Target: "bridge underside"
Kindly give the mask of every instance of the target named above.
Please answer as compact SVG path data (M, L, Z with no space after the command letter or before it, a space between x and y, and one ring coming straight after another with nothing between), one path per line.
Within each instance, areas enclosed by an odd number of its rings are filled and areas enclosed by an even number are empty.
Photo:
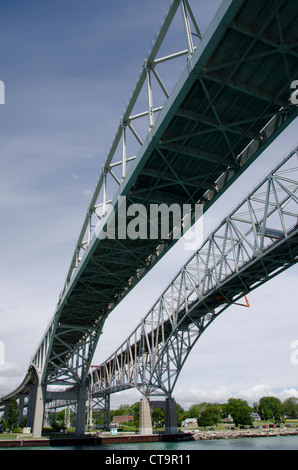
M164 342L160 346L160 353L156 364L156 368L148 382L130 383L115 383L113 377L117 370L115 365L117 362L119 369L119 378L122 369L122 376L126 381L127 370L137 367L129 363L133 354L136 364L139 358L140 367L142 367L142 357L146 357L145 361L147 365L152 359L152 344L156 347L157 333L148 334L132 346L132 353L126 355L124 351L115 359L113 358L110 365L104 365L108 370L107 374L99 369L92 372L94 385L93 392L93 397L114 393L136 387L148 396L161 395L171 396L180 372L189 354L201 335L212 322L225 310L243 297L244 293L247 294L298 262L298 231L296 227L286 240L281 242L279 246L269 250L258 260L252 260L237 273L228 279L203 298L198 300L192 304L188 305L187 310L181 310L176 321L176 327L173 329L173 322L169 320L164 323L162 334L161 331L158 338ZM114 383L111 385L106 382L110 381ZM162 381L160 375L165 375Z
M235 180L260 154L297 116L297 109L290 101L290 84L298 75L298 36L297 31L298 5L296 0L272 1L248 0L242 1L223 2L218 14L190 60L182 76L159 116L154 128L148 136L122 185L121 195L126 196L127 205L141 203L149 210L149 204L203 204L205 212ZM73 351L84 338L93 336L93 351L106 317L111 311L138 281L176 241L169 239L140 239L132 240L128 238L94 240L81 261L66 293L58 306L56 328L46 375L53 382ZM117 215L117 200L114 206Z
M298 152L297 147L262 181L238 207L226 217L190 258L130 336L120 346L108 360L90 372L89 381L90 390L95 394L113 393L134 386L145 396L163 394L167 396L171 395L180 372L191 350L207 327L225 310L255 289L298 262L297 196L298 190L298 169L297 162Z

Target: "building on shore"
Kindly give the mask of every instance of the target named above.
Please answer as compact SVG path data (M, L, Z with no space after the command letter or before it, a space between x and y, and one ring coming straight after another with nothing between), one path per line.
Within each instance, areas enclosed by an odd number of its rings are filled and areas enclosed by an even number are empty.
M128 423L132 423L134 420L134 415L130 414L128 415L123 415L113 416L113 418L112 422L116 424Z

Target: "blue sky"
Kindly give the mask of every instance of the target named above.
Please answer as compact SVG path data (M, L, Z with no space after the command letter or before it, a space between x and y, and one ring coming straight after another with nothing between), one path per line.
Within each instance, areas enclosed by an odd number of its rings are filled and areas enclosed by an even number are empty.
M20 383L33 354L55 309L89 202L120 119L156 33L169 5L169 0L130 0L126 1L76 0L2 0L0 6L0 78L5 84L5 105L0 105L0 157L1 161L0 184L1 244L2 252L0 282L0 340L5 344L5 364L0 365L0 394L8 392ZM252 400L269 393L279 394L283 398L298 393L298 366L291 363L291 342L298 339L298 328L296 291L298 270L296 266L253 293L250 299L251 309L232 307L206 331L192 352L176 386L175 397L182 404L189 405L206 399L223 400L233 395ZM164 259L158 271L153 271L109 318L94 359L95 364L105 360L135 327L189 256L179 246ZM253 187L297 142L296 121L259 159L224 196L204 218L206 235ZM192 4L201 30L205 31L220 2L216 0L192 0ZM185 49L179 11L167 41L169 52ZM113 403L136 401L140 396L130 391L113 397Z

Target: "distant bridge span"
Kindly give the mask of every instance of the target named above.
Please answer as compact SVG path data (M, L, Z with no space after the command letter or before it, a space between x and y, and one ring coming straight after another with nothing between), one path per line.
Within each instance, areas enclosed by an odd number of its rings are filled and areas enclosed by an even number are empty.
M152 49L145 63L120 123L86 214L63 289L53 317L32 359L28 375L17 393L25 393L31 380L39 382L36 403L44 403L44 396L47 385L79 386L79 402L84 410L84 385L88 375L93 355L106 318L121 300L176 242L170 232L166 238L154 239L101 239L98 235L104 231L104 226L95 234L95 227L100 220L112 223L119 212L119 196L125 197L128 204L139 203L148 208L151 203L202 204L205 212L224 192L297 116L297 107L291 100L291 85L298 77L298 34L297 29L298 5L296 0L267 1L263 0L224 0L203 38L187 0L173 0ZM186 48L165 57L156 57L175 15L180 6L186 34ZM186 67L170 94L158 72L159 63L187 56ZM144 112L134 114L136 104L143 87L147 89L148 107ZM153 79L163 93L163 101L160 106L153 106ZM35 412L34 433L40 435L42 422L42 412ZM148 121L144 137L137 132L135 124L145 117ZM82 413L77 428L78 435L83 432L84 419ZM33 369L38 372L36 381L31 373ZM194 36L199 38L197 46L193 41ZM128 145L129 136L135 144Z
M94 397L112 393L132 387L139 389L144 396L164 395L171 396L180 372L191 350L207 327L228 307L239 302L245 306L250 306L242 299L253 290L298 262L298 148L295 148L217 227L185 264L137 327L108 360L91 371L89 375L90 394Z

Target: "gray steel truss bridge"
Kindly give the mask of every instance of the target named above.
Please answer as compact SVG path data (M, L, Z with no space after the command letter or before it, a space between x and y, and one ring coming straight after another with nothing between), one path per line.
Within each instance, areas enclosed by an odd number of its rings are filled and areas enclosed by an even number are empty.
M298 77L298 0L223 0L206 33L202 35L189 0L173 0L158 33L121 119L88 208L55 312L31 360L26 377L20 387L2 399L3 404L13 397L32 396L30 420L35 436L40 436L48 386L63 386L77 390L78 410L77 435L84 433L85 418L86 388L93 356L106 319L121 301L176 242L174 221L165 234L161 230L161 220L157 224L158 237L130 239L127 235L129 220L125 220L123 233L115 237L105 236L109 227L123 228L121 201L125 200L127 207L138 204L148 210L151 204L189 206L193 209L186 219L180 218L180 235L196 222L195 206L199 204L205 213L274 140L297 118L298 110L292 87ZM163 306L164 322L154 329L143 322L135 332L141 336L125 354L134 354L136 363L119 351L108 363L116 373L109 376L104 366L96 371L107 388L115 391L117 384L115 361L126 361L126 386L138 386L145 396L158 390L171 394L177 372L182 366L195 340L210 322L238 296L249 290L267 276L272 275L273 247L264 250L270 226L257 224L257 214L250 211L252 242L247 233L242 243L234 218L226 226L225 246L220 245L217 237L205 258L206 270L199 287L195 282L196 276L189 265L180 275L186 289L192 289L192 298L172 283L171 289L178 290L172 312L165 296L156 308ZM163 56L159 55L171 24L179 9L182 14L182 26L185 31L185 42L180 49ZM295 262L295 233L282 228L284 237L274 238L288 264L290 251ZM177 64L183 59L183 68L175 85L169 90L160 70L160 65ZM233 283L222 278L227 272L240 269L242 256L251 266L242 277L234 272ZM221 254L221 261L212 267L209 263ZM253 263L248 261L250 254L258 254ZM184 309L178 309L179 301L185 302ZM152 310L151 314L160 323L156 312ZM198 268L195 257L191 262ZM215 288L220 280L221 290ZM274 209L268 202L267 210ZM274 211L279 214L283 206Z
M187 358L201 335L212 322L231 305L238 303L249 306L246 296L252 291L293 265L298 261L298 148L296 148L223 220L185 264L133 332L105 362L91 371L89 382L90 393L94 396L109 394L132 387L139 389L143 396L165 395L171 396L180 373Z

